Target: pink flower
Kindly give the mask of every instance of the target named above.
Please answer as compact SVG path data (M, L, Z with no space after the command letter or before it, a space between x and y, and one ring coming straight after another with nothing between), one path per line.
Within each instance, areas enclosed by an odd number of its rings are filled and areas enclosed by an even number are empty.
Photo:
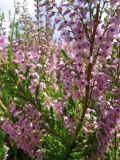
M0 50L2 50L8 46L9 42L6 37L2 36L0 36Z

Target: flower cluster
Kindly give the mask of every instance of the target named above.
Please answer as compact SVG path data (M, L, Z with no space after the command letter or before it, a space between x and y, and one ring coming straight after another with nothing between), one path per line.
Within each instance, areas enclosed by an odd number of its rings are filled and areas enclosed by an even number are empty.
M8 46L9 42L5 36L0 36L0 51L4 49Z
M7 135L8 133L10 137L10 138L14 140L17 144L19 148L23 149L25 152L29 153L30 156L39 160L41 160L43 156L41 152L39 146L40 148L40 139L43 134L45 134L45 132L42 128L41 125L42 123L40 118L40 114L36 108L36 110L31 106L33 105L27 104L25 105L22 112L20 112L16 109L15 104L12 103L10 106L10 111L12 116L16 118L17 118L17 120L14 124L8 120L5 120L1 127Z
M119 130L120 128L119 129L120 125L119 127L120 119L120 108L118 107L112 107L108 110L106 110L102 116L102 117L98 123L96 134L97 139L98 143L98 152L101 157L103 157L104 154L108 149L110 145L111 141L114 137L115 133L115 130Z

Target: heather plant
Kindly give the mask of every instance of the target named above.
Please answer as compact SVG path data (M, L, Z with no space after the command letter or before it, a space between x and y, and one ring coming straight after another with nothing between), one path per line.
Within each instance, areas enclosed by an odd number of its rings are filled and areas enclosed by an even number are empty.
M80 0L64 0L59 7L54 0L45 1L35 0L35 21L31 19L25 7L22 7L23 11L21 14L20 6L15 8L20 17L16 22L14 17L12 24L12 31L8 38L2 34L0 37L0 78L1 91L0 101L1 119L0 123L1 129L1 134L4 138L4 142L11 150L13 159L40 160L103 160L119 160L120 152L120 133L120 69L119 65L120 61L120 4L119 0ZM54 21L57 30L61 33L58 42L54 42L53 37L54 31L48 26ZM24 157L19 157L21 152Z

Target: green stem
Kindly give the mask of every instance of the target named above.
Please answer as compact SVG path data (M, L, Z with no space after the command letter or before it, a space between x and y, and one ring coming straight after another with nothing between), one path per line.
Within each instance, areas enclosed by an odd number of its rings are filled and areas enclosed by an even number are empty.
M8 109L3 103L1 99L0 100L0 107L2 110L6 117L10 118L11 121L12 119L11 115Z

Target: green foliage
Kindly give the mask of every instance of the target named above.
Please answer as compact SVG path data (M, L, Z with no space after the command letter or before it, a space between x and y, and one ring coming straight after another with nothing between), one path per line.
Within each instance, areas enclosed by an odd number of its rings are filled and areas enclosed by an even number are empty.
M0 146L0 160L6 160L7 156L8 148L6 146L2 146L1 148Z
M84 136L84 132L80 132L79 134L79 138L78 139L74 144L73 148L72 149L72 153L71 151L69 160L88 160L88 158L90 159L93 153L93 155L94 155L97 149L97 146L95 137L94 133L89 134L88 138L86 140L85 134Z
M9 108L9 97L7 91L8 90L4 90L2 91L2 95L3 99L2 97L4 103L7 108Z
M0 160L5 160L7 156L8 149L4 144L4 139L5 137L2 131L0 129Z
M21 35L19 29L19 23L18 20L15 24L15 33L16 39L20 39L21 37Z
M65 51L66 50L61 49L60 51L60 55L62 58L62 59L66 61L67 60L71 60L71 59L67 54Z
M45 135L47 136L44 136L42 140L43 146L43 151L46 156L46 160L63 160L64 158L65 151L65 147L63 143L62 145L62 142L56 137L54 137L50 135Z
M0 129L0 145L2 146L4 143L4 138L5 138L3 133Z

